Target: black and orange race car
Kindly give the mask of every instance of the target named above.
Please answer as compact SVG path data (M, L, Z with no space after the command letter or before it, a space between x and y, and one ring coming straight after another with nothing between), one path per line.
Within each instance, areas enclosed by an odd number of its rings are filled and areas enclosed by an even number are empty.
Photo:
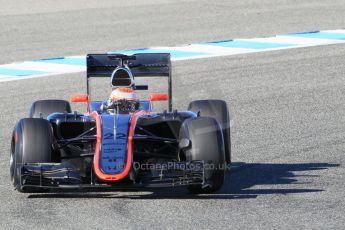
M108 188L112 189L185 186L193 193L205 193L218 191L223 186L225 171L231 162L229 112L226 102L221 100L202 100L192 101L186 111L172 110L172 82L170 54L136 54L129 56L121 54L91 54L87 57L87 72L86 77L87 93L70 96L72 102L84 102L88 110L85 114L71 111L70 102L63 100L39 100L32 104L29 118L24 118L18 121L14 129L11 142L10 176L14 186L19 192L46 192L57 189ZM146 77L165 77L168 82L168 93L149 93L149 100L140 100L134 93L139 90L148 90L148 85L135 85L135 78ZM91 78L106 78L110 79L112 89L118 93L111 96L108 101L91 101L90 82ZM153 111L153 104L157 101L167 101L168 109L162 112Z

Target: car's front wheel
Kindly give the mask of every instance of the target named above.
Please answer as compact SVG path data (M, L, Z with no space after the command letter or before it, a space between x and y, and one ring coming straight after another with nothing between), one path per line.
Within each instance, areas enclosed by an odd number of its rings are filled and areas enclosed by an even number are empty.
M227 164L231 164L231 149L230 126L230 119L229 110L228 106L226 102L222 100L197 100L191 102L188 107L188 110L193 112L200 113L201 118L202 117L212 117L216 119L220 126L222 130L224 140L225 152L225 157Z
M180 130L180 141L184 139L188 139L190 143L182 151L187 161L199 160L204 162L205 166L204 177L205 182L204 185L189 185L188 188L191 193L211 193L220 189L223 185L225 173L225 161L224 142L221 129L218 123L214 118L208 117L198 117L196 118L192 118L184 121Z
M21 170L22 166L26 163L47 163L52 162L52 156L53 136L52 129L50 124L47 120L34 118L26 118L20 120L16 125L13 132L11 144L10 171L11 180L14 186L18 191L23 192L39 192L44 190L31 190L21 188Z

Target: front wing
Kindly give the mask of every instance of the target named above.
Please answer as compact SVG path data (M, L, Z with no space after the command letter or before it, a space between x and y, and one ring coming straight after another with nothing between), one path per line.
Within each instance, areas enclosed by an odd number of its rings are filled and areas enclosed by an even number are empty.
M70 164L62 163L27 163L22 166L20 172L21 181L20 182L21 189L30 188L69 189L98 188L109 188L113 189L138 188L172 187L178 186L197 185L208 186L204 179L204 165L203 161L192 161L190 162L166 162L162 168L154 173L142 173L137 181L124 180L124 182L108 183L98 180L96 176L91 172L91 178L86 180L81 175L77 168Z

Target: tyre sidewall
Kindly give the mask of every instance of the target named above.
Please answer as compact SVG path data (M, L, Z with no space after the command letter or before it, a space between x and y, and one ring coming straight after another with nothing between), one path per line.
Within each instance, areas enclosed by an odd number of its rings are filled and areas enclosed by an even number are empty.
M9 167L14 171L10 172L12 176L11 178L13 185L18 191L23 192L33 192L40 191L40 189L26 190L25 191L21 189L21 169L24 163L46 163L51 162L53 152L52 151L52 146L53 136L51 127L48 121L43 119L30 118L26 118L22 119L17 123L13 132L14 144L14 148L11 152L12 156L12 162L13 166ZM38 141L33 144L33 140Z
M198 100L190 102L189 107L188 105L188 110L196 113L200 112L200 116L203 117L212 117L216 119L220 126L222 130L224 140L225 152L225 156L227 164L231 164L231 152L230 121L230 117L229 110L228 106L226 102L222 100L216 100L212 99L210 100Z
M12 158L12 162L13 166L10 168L13 170L12 175L13 175L11 179L14 187L19 190L20 184L20 178L21 172L20 172L22 164L23 148L22 129L21 121L20 121L16 124L14 132L13 130L14 140L14 148L11 152Z
M184 150L186 159L187 161L198 160L203 160L205 165L205 182L210 184L211 187L202 188L198 185L192 185L188 187L191 192L196 193L207 193L217 191L222 185L224 181L225 169L225 163L224 142L222 133L219 125L214 118L206 117L195 118L187 119L182 125L180 133L180 139L185 138L189 139L191 141L191 145L188 149Z

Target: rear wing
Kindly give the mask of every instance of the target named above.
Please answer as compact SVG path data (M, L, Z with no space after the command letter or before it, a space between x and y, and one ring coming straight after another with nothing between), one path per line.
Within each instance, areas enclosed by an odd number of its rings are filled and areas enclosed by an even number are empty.
M90 94L89 83L89 78L98 77L108 77L110 78L115 68L120 67L125 65L129 67L134 77L166 77L168 80L169 108L169 111L172 111L172 88L171 65L170 53L146 53L144 54L135 54L130 56L121 54L88 54L86 58L87 64L87 93Z
M132 74L136 77L149 76L164 76L169 77L171 68L170 53L146 53L144 54L136 54L129 56L121 54L91 54L87 55L87 77L110 77L114 69L126 63L131 70Z

